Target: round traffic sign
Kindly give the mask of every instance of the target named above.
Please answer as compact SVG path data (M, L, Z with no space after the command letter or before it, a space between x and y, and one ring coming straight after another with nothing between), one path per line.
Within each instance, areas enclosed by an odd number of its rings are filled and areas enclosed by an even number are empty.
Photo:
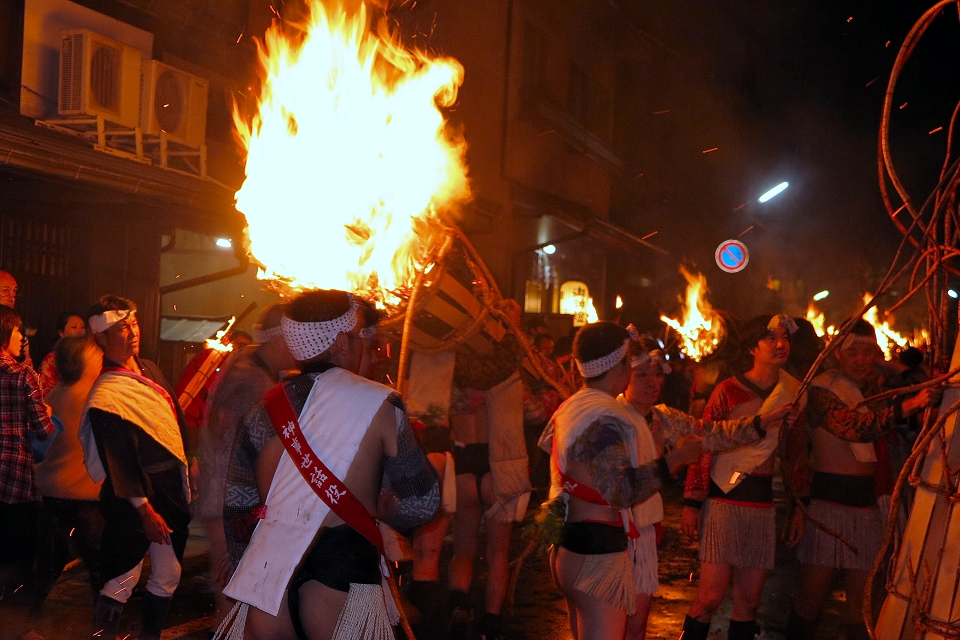
M749 260L749 254L746 246L738 240L732 239L722 242L718 247L715 254L715 261L721 270L730 273L735 273L740 271L745 268Z

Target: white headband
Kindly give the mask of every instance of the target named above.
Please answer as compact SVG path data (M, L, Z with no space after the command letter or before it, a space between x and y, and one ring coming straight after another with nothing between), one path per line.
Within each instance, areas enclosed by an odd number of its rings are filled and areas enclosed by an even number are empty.
M788 332L788 335L792 335L799 329L793 318L784 314L774 314L771 318L767 325L767 329L772 331L781 326Z
M283 330L282 326L278 325L274 327L266 329L262 328L262 325L255 325L253 328L256 341L261 344L267 342L273 338L279 336L283 336Z
M629 342L629 337L621 347L609 354L593 360L585 362L575 359L576 364L579 371L582 376L587 379L595 378L602 375L622 361L626 355Z
M118 322L135 315L135 310L108 310L101 314L95 315L89 318L88 321L91 331L95 334L102 333Z
M285 343L296 361L307 361L319 355L332 346L338 335L343 332L349 332L357 325L358 304L350 294L350 308L342 315L329 321L313 322L298 322L283 315L281 322Z
M667 363L661 350L655 350L648 353L643 353L631 358L630 365L632 369L640 367L651 361L652 361L659 365L664 374L669 374L672 370L668 363Z
M846 337L841 346L841 350L847 349L857 344L868 344L879 350L879 347L875 336L863 336L850 333Z
M648 353L644 353L631 358L630 365L632 369L642 366L651 360L655 360L660 365L661 369L665 375L671 373L672 369L667 363L662 350L653 350ZM638 342L640 341L640 334L636 327L631 323L626 328L631 340Z

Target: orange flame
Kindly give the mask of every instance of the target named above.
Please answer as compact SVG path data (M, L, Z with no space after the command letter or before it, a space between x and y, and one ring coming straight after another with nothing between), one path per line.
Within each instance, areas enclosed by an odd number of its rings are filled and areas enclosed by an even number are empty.
M247 217L247 251L262 267L261 277L294 289L319 287L361 291L381 305L399 304L417 271L426 264L438 231L442 229L438 214L469 197L462 138L448 132L441 109L453 105L464 73L461 64L450 58L430 58L424 53L405 49L382 23L375 31L370 27L366 4L352 14L338 4L308 0L310 15L302 33L287 36L276 20L258 44L262 83L256 112L249 122L235 108L234 121L246 152L245 181L236 195L236 208Z
M223 340L226 335L236 321L236 316L230 318L230 320L225 328L217 332L214 338L207 339L205 342L205 348L226 353L233 351L233 345L230 343L224 343Z
M907 346L909 342L907 338L894 330L887 321L879 323L878 310L875 305L863 315L863 319L870 323L874 328L878 344L884 353L887 360L892 359L898 350ZM869 304L873 297L868 293L863 295L863 301L864 305Z
M837 331L834 325L825 326L825 316L823 312L818 310L816 306L811 302L808 306L805 317L813 326L818 337L826 338L828 340L834 336Z
M616 296L615 304L615 308L618 309L618 310L622 308L624 303L622 297L619 295Z
M693 275L681 266L680 271L687 281L686 298L682 313L682 322L663 315L659 318L678 333L681 339L679 347L682 352L695 360L699 361L716 350L725 334L724 327L719 315L715 313L705 297L707 290L706 278L701 274Z

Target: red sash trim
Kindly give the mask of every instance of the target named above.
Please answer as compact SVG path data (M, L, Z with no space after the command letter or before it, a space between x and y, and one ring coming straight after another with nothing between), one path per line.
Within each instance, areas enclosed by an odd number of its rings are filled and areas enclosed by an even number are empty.
M303 434L296 414L284 390L283 385L279 383L264 395L265 408L277 434L301 475L317 496L337 515L377 547L382 557L384 553L383 540L376 522L363 505L344 484L318 457L307 442Z
M167 401L175 420L179 423L178 415L172 398L165 388L142 374L138 374L128 369L121 367L102 367L100 374L109 373L114 373L134 378L150 387L163 398Z
M565 493L587 502L601 506L607 506L613 508L597 490L572 478L559 468L556 455L553 455L552 460L554 467L558 473L562 488ZM629 538L636 538L640 536L639 531L632 519L626 518L624 512L629 510L616 510L624 520L623 524L627 533ZM554 454L556 454L556 446L553 447Z

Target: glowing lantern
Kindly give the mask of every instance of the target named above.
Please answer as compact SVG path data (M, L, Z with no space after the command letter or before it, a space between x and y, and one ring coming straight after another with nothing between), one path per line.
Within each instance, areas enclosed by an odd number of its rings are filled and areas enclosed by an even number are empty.
M582 281L567 281L561 285L559 305L560 313L572 315L574 326L581 326L598 320L598 316L592 300L589 294L589 287Z
M715 351L725 335L725 330L719 315L715 313L705 297L707 291L706 278L701 274L693 275L681 266L680 271L687 281L686 300L681 299L682 308L682 320L676 320L663 314L660 319L679 334L681 340L679 347L684 354L698 361Z
M382 306L400 304L443 229L438 214L469 197L462 139L447 130L441 109L454 104L464 68L451 58L435 58L403 48L383 24L372 30L365 5L355 12L309 0L310 15L304 31L288 37L279 22L274 22L259 45L261 84L257 109L250 120L236 111L234 121L246 152L245 181L236 195L236 208L247 217L246 250L262 268L261 277L293 289L317 287L359 291Z

